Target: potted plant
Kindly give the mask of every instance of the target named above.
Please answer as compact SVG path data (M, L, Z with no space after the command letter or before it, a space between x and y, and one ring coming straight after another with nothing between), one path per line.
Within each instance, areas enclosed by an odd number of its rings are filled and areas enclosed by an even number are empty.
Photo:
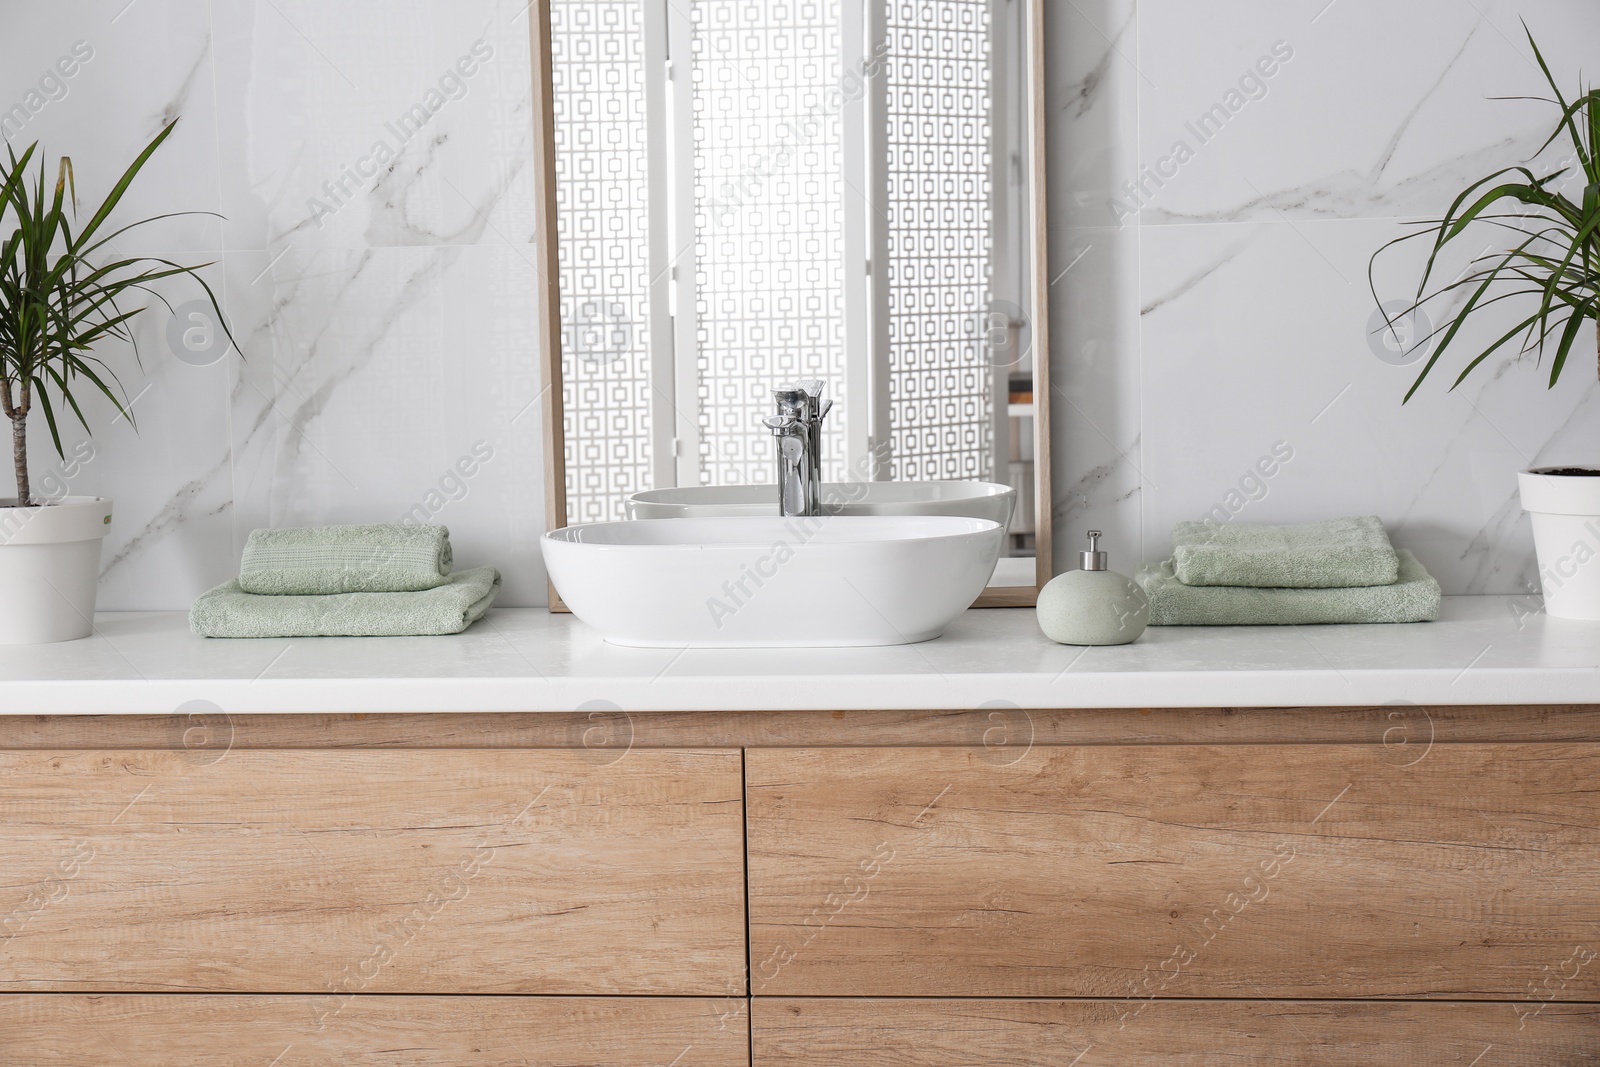
M102 394L132 423L127 396L116 375L94 352L106 340L134 343L132 324L148 305L129 307L127 303L150 296L166 302L150 285L180 274L200 284L223 323L214 293L192 267L153 257L126 257L116 250L117 237L152 222L194 211L159 215L106 232L107 220L148 159L171 133L176 123L165 126L129 166L85 223L78 226L75 181L70 159L62 156L53 189L48 185L43 155L32 170L37 142L18 155L7 146L8 163L0 164L0 408L11 422L16 496L0 500L0 644L27 644L76 639L91 634L101 544L112 518L109 498L66 495L64 479L48 476L46 494L37 493L30 468L26 427L35 409L44 416L55 451L65 468L84 459L81 445L69 460L59 426L68 412L89 432L79 401L79 391Z
M1441 298L1451 309L1434 333L1440 341L1403 399L1409 401L1467 323L1503 301L1516 310L1517 323L1469 361L1453 382L1452 390L1491 355L1517 340L1520 353L1537 352L1540 361L1549 353L1548 383L1553 389L1588 325L1600 319L1600 90L1581 88L1572 102L1565 98L1530 32L1528 41L1554 96L1531 98L1560 109L1559 119L1540 151L1559 140L1571 143L1571 164L1539 177L1525 166L1506 167L1472 184L1456 198L1443 218L1423 223L1423 229L1385 244L1372 258L1395 244L1430 235L1433 245L1411 306L1399 318ZM1600 620L1600 468L1562 465L1519 472L1522 507L1531 514L1546 612L1557 617ZM1429 291L1441 253L1463 239L1482 241L1485 226L1515 234L1509 248L1476 256L1462 275ZM1561 190L1570 177L1582 188L1574 197Z

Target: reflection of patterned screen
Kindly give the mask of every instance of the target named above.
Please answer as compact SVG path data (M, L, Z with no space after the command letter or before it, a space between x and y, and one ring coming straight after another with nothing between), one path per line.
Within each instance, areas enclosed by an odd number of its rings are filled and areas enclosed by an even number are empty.
M650 487L650 391L647 346L647 168L642 11L638 0L551 0L551 36L553 67L558 254L561 277L562 360L568 523L621 519L626 494Z
M672 0L649 21L643 0L551 0L568 522L620 519L625 495L652 486L654 469L679 453L673 425L651 426L652 397L669 401L699 429L699 447L679 459L678 477L702 484L768 483L775 477L773 443L759 420L772 411L771 389L801 378L824 378L836 405L824 439L825 477L840 480L848 466L844 413L879 432L886 418L893 453L887 474L897 480L991 478L995 467L994 384L983 344L991 278L991 0ZM855 251L885 239L887 306L869 313L888 328L888 396L846 397L847 375L873 356L865 340L846 353L845 286L870 303L870 280L846 265L845 198L869 191L868 158L882 155L886 180ZM845 144L847 89L862 86L854 60L843 61L844 28L864 18L863 2L884 13L887 38L882 80L868 82L867 114L884 115L859 152ZM674 260L681 294L695 303L673 308L680 348L653 368L648 346L651 236L658 254L689 238L688 253ZM667 70L647 68L646 55L665 56L670 41L689 50ZM647 100L665 116L666 128L646 130ZM671 232L692 205L692 235ZM650 191L663 194L661 218L650 218ZM656 325L668 343L663 292Z
M991 373L985 358L980 318L988 298L990 85L988 0L894 0L888 3L887 119L889 199L889 283L891 475L894 480L982 478L992 477Z
M770 483L775 479L773 441L758 420L772 412L771 389L799 378L824 378L836 405L826 424L825 477L838 478L846 466L842 411L846 401L841 279L841 118L836 90L840 83L840 0L803 0L782 5L765 0L690 0L694 139L697 317L702 484Z

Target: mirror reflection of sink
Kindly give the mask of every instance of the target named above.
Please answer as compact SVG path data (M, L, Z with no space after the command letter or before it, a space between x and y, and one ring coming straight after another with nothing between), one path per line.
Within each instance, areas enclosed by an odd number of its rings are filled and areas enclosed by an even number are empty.
M946 515L987 519L1003 525L1009 524L1017 493L1011 485L974 481L921 481L901 482L873 481L822 484L821 499L825 513L846 516L895 515ZM685 518L715 516L775 516L778 510L777 485L733 485L729 486L697 486L651 490L631 494L626 501L627 516L632 519Z
M550 580L571 612L614 644L653 647L810 647L902 644L934 639L979 596L994 569L1005 531L996 521L962 516L869 516L773 517L670 518L588 524L551 531L541 541Z

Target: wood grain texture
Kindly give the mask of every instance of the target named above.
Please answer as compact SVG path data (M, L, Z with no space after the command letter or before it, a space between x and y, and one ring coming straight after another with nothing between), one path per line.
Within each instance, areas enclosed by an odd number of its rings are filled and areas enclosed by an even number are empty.
M1573 961L1574 950L1600 951L1600 746L1578 745L1437 745L1416 755L1379 746L1038 747L1011 766L982 749L751 750L746 756L753 993L757 995L1003 996L1519 999L1541 988L1562 1000L1600 999L1600 960Z
M641 748L895 746L1007 745L1361 743L1397 747L1430 743L1600 741L1600 706L1489 706L1435 707L1386 705L1360 708L1167 708L1034 710L1012 709L833 711L741 711L727 712L252 714L215 716L133 715L0 716L0 749L250 748Z
M1502 1067L1509 1065L1564 1067L1600 1062L1600 1005L1551 1005L1534 1017L1529 1006L1512 1003L1229 1001L1184 1000L1157 1002L1136 1016L1137 1005L1119 1001L950 1000L904 1001L757 998L752 1010L754 1067L1218 1067L1282 1067L1289 1064L1328 1067Z
M745 986L740 754L636 750L609 764L589 752L120 751L0 753L0 991L399 993L725 994Z
M34 994L0 996L0 1067L372 1067L565 1067L576 1064L610 1067L735 1067L749 1063L746 1021L742 1016L721 1023L719 1001L684 998L387 997L357 996L324 1017L315 999L283 996L111 995Z

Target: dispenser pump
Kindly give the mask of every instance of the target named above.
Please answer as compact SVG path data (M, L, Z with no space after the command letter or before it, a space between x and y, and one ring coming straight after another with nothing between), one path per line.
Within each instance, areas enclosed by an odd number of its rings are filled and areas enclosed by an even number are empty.
M1080 569L1087 571L1106 571L1108 567L1108 560L1107 553L1098 549L1098 541L1102 534L1099 530L1090 530L1088 536L1090 545L1088 550L1079 553L1080 563Z

